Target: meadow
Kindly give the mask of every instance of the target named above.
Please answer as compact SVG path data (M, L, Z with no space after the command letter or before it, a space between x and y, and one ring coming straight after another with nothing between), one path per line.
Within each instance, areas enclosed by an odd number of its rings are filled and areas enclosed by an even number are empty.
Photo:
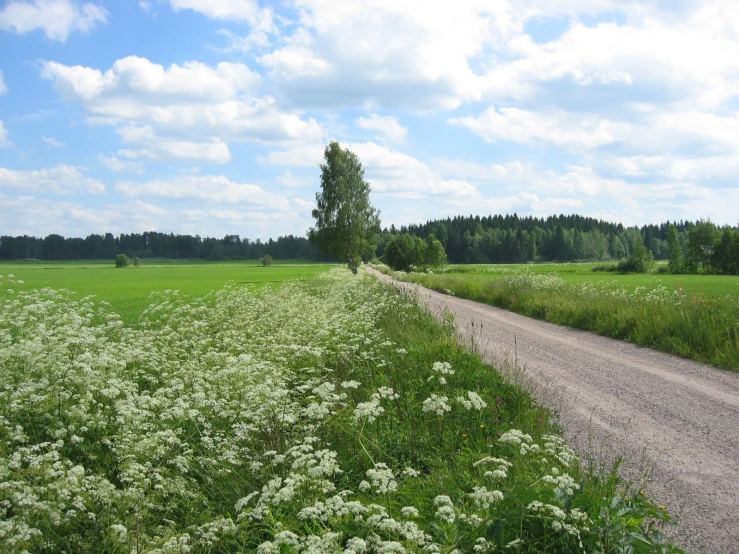
M714 275L673 275L661 273L623 275L590 271L597 264L521 264L517 265L451 265L436 273L411 273L393 272L383 265L377 268L402 280L409 280L438 291L485 303L539 319L595 332L602 335L625 340L734 371L739 371L739 277Z
M589 283L596 285L612 285L632 291L638 287L646 287L649 291L661 287L688 295L703 295L716 297L739 296L739 276L723 275L683 274L652 273L646 274L622 274L607 272L593 272L592 269L602 264L596 263L541 263L539 264L484 264L474 265L452 264L445 266L438 274L468 277L472 279L488 280L525 271L540 275L555 274L569 284L574 285ZM658 264L657 268L667 265Z
M208 262L181 260L144 260L139 267L115 268L111 260L85 260L60 262L38 261L0 262L0 274L13 274L16 280L15 289L19 291L46 288L65 289L83 296L94 295L96 299L110 303L111 309L122 317L125 324L135 323L150 301L149 293L167 290L178 290L180 294L188 296L201 296L221 288L230 281L240 285L275 285L294 279L305 279L332 268L332 264L307 263L299 260L276 261L272 266L262 267L260 260L225 262Z
M110 305L61 291L23 289L16 276L0 278L0 533L0 552L206 553L462 553L679 552L661 536L670 514L618 478L615 468L602 470L581 462L551 425L548 412L459 343L451 323L439 324L413 302L365 274L354 276L340 268L272 287L230 284L202 297L187 298L170 290L155 294L136 325L127 325Z

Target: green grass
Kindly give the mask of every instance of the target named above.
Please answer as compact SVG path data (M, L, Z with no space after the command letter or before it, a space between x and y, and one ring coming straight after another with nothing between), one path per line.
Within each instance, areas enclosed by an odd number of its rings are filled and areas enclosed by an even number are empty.
M670 274L642 274L594 273L590 270L599 263L545 263L543 264L491 264L465 265L457 264L446 266L443 271L443 275L462 275L471 279L493 280L524 269L535 274L545 275L554 272L569 284L592 283L606 283L615 282L620 286L632 290L640 286L652 289L663 286L671 290L676 290L689 295L707 295L721 297L728 295L735 297L739 296L739 276L724 275Z
M7 262L0 264L0 274L12 274L24 283L12 285L16 291L49 288L70 290L81 296L95 295L95 299L109 302L113 311L119 314L127 325L135 323L148 304L150 292L169 290L179 290L181 295L197 297L222 288L226 282L232 281L239 285L249 284L259 286L279 284L295 279L306 279L335 266L331 264L306 263L301 261L280 261L269 267L262 267L258 260L233 262L208 262L177 260L146 260L140 267L116 268L110 260L92 261L48 262Z
M589 273L590 264L543 264L520 266L452 266L440 274L400 274L401 278L408 279L435 290L500 307L531 317L586 330L660 350L734 371L739 370L739 279L735 276L681 275L626 275Z

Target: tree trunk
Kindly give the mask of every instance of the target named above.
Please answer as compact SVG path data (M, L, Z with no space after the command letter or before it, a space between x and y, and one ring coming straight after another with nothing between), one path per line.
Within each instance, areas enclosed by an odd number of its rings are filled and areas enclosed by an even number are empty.
M349 254L347 255L349 266L353 274L357 275L357 269L356 264L355 264L353 255Z

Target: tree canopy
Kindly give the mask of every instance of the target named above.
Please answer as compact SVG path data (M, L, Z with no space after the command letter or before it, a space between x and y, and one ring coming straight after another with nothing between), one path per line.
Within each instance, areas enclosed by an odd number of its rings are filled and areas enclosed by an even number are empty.
M364 170L357 156L348 149L342 149L337 141L333 141L324 149L325 164L320 165L321 173L321 191L316 194L317 208L313 210L312 214L316 221L314 227L309 230L309 239L320 247L323 252L347 263L355 275L362 256L372 256L375 250L376 238L380 230L379 212L373 208L369 200L370 186L364 179Z

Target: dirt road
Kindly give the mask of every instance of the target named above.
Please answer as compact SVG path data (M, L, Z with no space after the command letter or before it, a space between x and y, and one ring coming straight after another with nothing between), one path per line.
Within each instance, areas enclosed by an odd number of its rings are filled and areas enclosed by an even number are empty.
M474 342L487 359L498 367L518 367L511 372L527 380L527 386L538 399L558 411L565 436L582 457L605 462L621 455L626 459L623 468L626 478L635 479L646 469L653 471L646 489L649 496L680 517L675 542L694 553L739 554L739 374L728 372L620 341L532 319L486 305L445 295L417 287L419 300L435 313L450 310L461 334ZM387 281L388 277L369 269L371 273Z

